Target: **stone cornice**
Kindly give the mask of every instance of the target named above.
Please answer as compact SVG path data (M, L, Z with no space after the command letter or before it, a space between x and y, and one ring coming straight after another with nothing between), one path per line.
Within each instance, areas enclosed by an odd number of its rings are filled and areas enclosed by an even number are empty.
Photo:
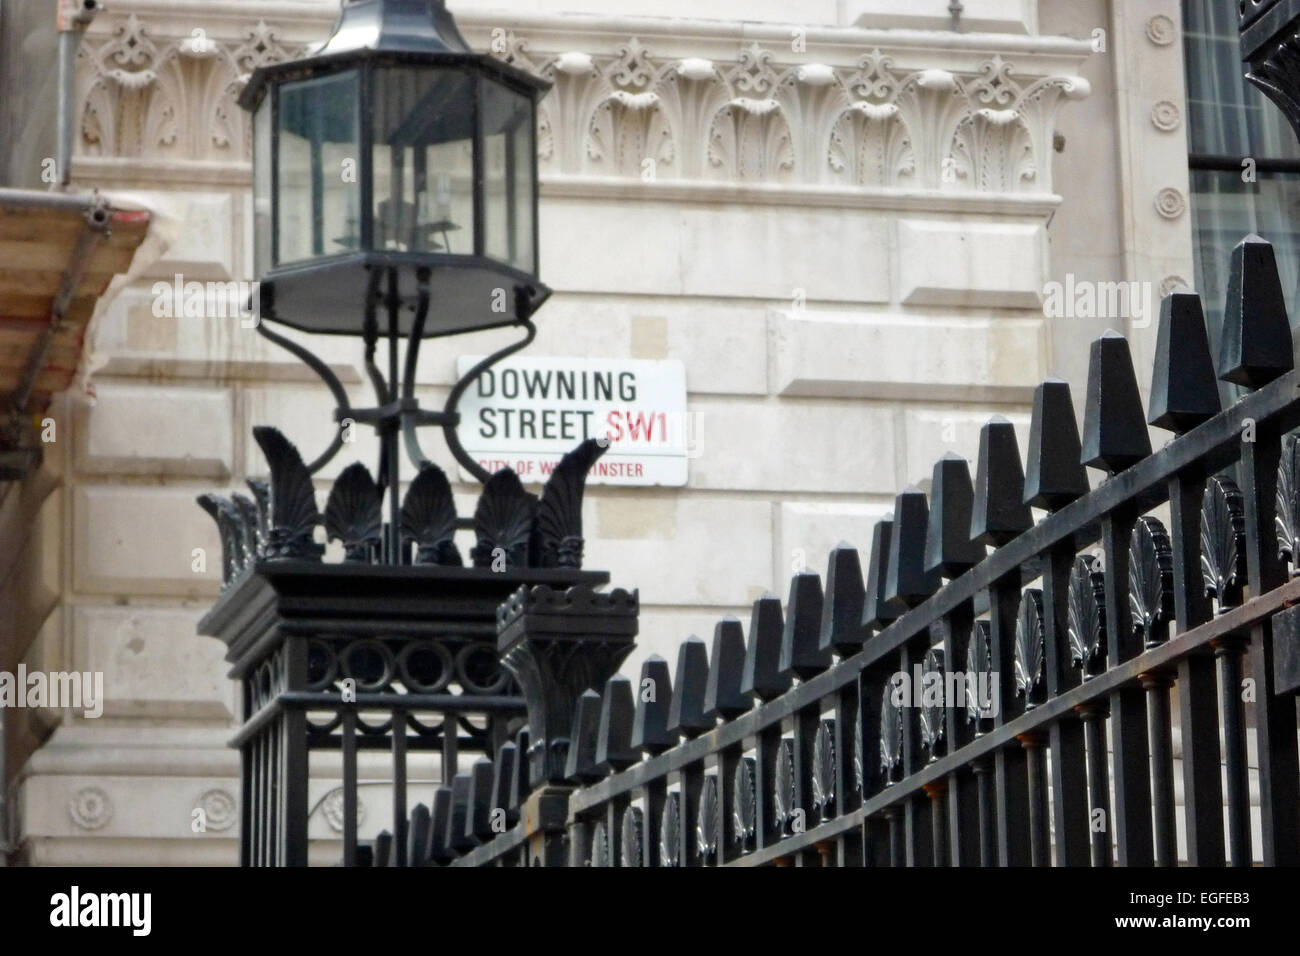
M643 17L466 12L458 17L471 43L555 83L539 109L540 170L552 194L588 187L608 192L610 179L635 184L704 184L696 195L705 200L720 185L771 186L801 197L805 187L872 194L885 206L927 194L1032 195L1051 203L1050 165L1055 114L1065 100L1087 96L1089 88L1075 70L1091 50L1086 40L938 31L810 28L806 31L781 25ZM94 22L83 45L79 78L82 109L80 157L240 166L249 157L248 121L233 101L251 69L296 55L325 36L337 10L334 4L213 0L124 0Z

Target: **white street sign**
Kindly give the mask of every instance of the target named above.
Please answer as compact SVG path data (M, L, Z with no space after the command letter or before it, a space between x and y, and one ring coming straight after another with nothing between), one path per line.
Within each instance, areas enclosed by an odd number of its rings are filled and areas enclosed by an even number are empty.
M512 467L525 483L544 483L561 457L587 438L607 439L611 445L589 472L588 484L683 486L687 479L687 460L699 445L699 420L687 413L684 365L678 360L661 360L513 357L487 370L464 394L460 403L459 437L467 452L488 472ZM483 357L463 355L458 361L458 374L464 375Z

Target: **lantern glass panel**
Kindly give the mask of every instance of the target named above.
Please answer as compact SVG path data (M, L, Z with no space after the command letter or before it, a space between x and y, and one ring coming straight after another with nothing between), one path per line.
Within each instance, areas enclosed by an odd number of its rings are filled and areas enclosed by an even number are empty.
M354 173L358 154L357 119L357 72L348 72L285 84L278 92L278 184L277 262L285 263L348 252L357 247L359 234L359 188L356 175L347 175L350 163Z
M268 94L261 99L253 118L254 193L253 198L255 276L263 276L270 265L272 218L272 190L273 184L271 142L272 108L273 95Z
M488 256L527 272L536 272L534 241L534 165L535 161L533 104L531 98L486 78L483 82L482 114L483 118L485 251Z
M372 101L373 151L374 249L382 251L472 255L476 253L474 218L474 78L459 70L384 66L374 72Z

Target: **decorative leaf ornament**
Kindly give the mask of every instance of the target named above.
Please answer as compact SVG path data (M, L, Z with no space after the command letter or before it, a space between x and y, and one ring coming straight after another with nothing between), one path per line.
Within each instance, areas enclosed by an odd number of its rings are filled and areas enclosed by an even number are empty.
M775 779L773 786L774 808L777 822L783 828L790 827L794 822L796 810L795 784L793 754L793 742L788 738L782 738L779 742L776 757Z
M946 711L944 704L944 693L945 665L943 651L938 648L930 648L924 658L922 672L922 704L919 714L922 741L933 760L937 755L944 735L944 723ZM930 674L936 674L938 678L938 702L931 699L935 693L926 693L927 686L932 686L928 679Z
M813 748L813 777L812 782L814 807L820 810L823 818L827 818L831 812L835 802L836 757L834 741L835 719L824 719L819 722Z
M882 697L880 728L880 750L881 768L888 779L895 768L901 765L903 722L901 707L893 702L894 687L890 682L885 688Z
M643 813L639 807L629 805L623 812L621 826L620 864L623 868L645 866L643 849L642 832Z
M742 757L737 763L734 776L734 798L733 819L734 831L737 842L744 848L748 849L756 833L756 804L755 759L751 757Z
M611 866L611 856L609 842L604 821L597 822L593 828L591 840L591 866L604 868Z
M345 550L345 560L349 562L370 562L379 548L382 537L381 501L379 491L368 470L361 463L354 463L343 470L335 481L327 501L324 520L328 540L341 540Z
M710 774L704 777L701 788L697 827L697 842L701 856L707 859L715 855L718 845L718 823L719 805L717 776Z
M319 559L325 549L312 538L314 528L322 520L316 505L311 476L297 449L274 427L260 426L253 429L254 436L268 462L271 475L268 500L269 523L267 557L271 559Z
M1220 613L1240 605L1246 576L1244 499L1236 483L1229 477L1221 474L1210 478L1206 486L1201 507L1201 564L1206 596L1216 598Z
M1277 484L1275 526L1277 536L1279 557L1290 562L1292 576L1300 575L1300 498L1297 494L1300 490L1300 434L1289 433L1283 437Z
M257 532L259 544L259 553L264 555L269 544L270 500L270 489L268 484L260 479L248 478L245 483L251 492L257 511Z
M1067 638L1074 666L1082 668L1084 680L1099 673L1103 667L1106 650L1106 638L1104 576L1099 559L1090 553L1077 556L1070 574L1068 594Z
M414 541L416 545L415 563L449 566L460 566L464 563L454 541L457 517L450 484L442 469L430 463L424 466L411 484L403 503L401 517L403 542Z
M856 790L859 794L863 793L865 782L865 770L863 744L862 720L855 720L853 745L854 749L853 758L854 777Z
M992 688L992 665L989 622L985 620L976 620L970 634L966 653L967 675L965 697L967 721L977 723L977 733L992 715L985 712L990 701L980 699L981 689Z
M1162 523L1153 516L1144 516L1139 519L1132 532L1129 559L1129 600L1134 635L1142 639L1146 647L1153 647L1164 642L1168 635L1168 626L1174 614L1173 571L1173 554L1170 539Z
M231 499L238 513L241 525L243 550L245 566L263 556L264 538L261 532L261 521L258 505L247 496L237 492L232 494Z
M659 860L662 867L680 867L681 833L681 794L676 791L667 793L662 813L660 831L660 851Z
M243 535L238 511L232 502L224 497L209 493L197 496L197 502L213 519L217 524L222 550L222 581L224 590L237 575L245 563Z
M504 469L493 474L485 484L478 503L474 518L477 543L472 552L474 567L520 568L528 566L529 546L537 503L537 497L525 491L517 475L511 469Z
M1014 651L1014 674L1018 694L1024 697L1027 710L1040 702L1040 692L1044 675L1045 644L1042 590L1030 588L1022 592L1017 620L1016 639Z
M539 567L581 568L584 544L582 522L582 507L586 477L591 467L608 449L608 444L593 438L585 440L577 448L563 456L543 488L536 521L536 562Z

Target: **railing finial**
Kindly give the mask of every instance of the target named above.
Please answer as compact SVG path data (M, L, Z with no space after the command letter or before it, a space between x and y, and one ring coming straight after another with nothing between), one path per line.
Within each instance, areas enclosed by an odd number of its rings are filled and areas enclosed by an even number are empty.
M1024 500L1024 475L1014 428L1011 422L1002 416L994 416L981 429L974 502L970 530L970 539L996 547L1008 542L1033 525L1032 515Z
M802 679L807 679L824 670L831 662L831 654L818 647L824 603L824 597L819 576L813 571L802 571L792 577L785 621L782 635L779 668L781 673L788 677L796 676Z
M1288 316L1272 245L1257 235L1246 236L1233 250L1218 361L1218 375L1221 380L1257 389L1294 368L1293 349Z
M1220 412L1221 406L1200 295L1184 289L1176 289L1162 301L1147 423L1177 434L1182 434Z
M895 600L909 608L918 605L937 590L941 583L939 571L926 569L926 548L929 520L929 510L925 494L916 486L910 486L895 497L894 511L895 519L890 549L885 594L887 600Z
M674 682L674 690L668 716L668 730L692 738L714 727L715 721L707 715L706 698L709 680L709 666L707 648L701 639L693 635L679 645Z
M862 620L865 598L865 591L861 567L857 550L846 542L840 542L829 554L824 603L818 645L824 651L833 650L842 657L847 657L861 649L869 633Z
M793 686L790 676L782 673L780 665L782 636L784 629L783 614L779 598L769 592L754 602L741 686L742 693L751 693L763 701L772 700Z
M1083 464L1115 474L1148 457L1152 452L1148 431L1128 342L1123 336L1111 329L1091 343L1081 455Z
M971 521L974 499L974 490L967 460L949 451L937 461L933 469L930 497L929 519L924 551L924 567L927 572L936 572L947 578L955 578L984 559L986 555L985 547L970 538Z
M713 720L719 718L728 720L747 712L752 706L752 695L742 689L746 652L742 623L736 618L729 615L715 625L704 704L704 711L707 718Z
M1023 497L1026 504L1052 511L1058 510L1088 492L1089 484L1081 456L1081 443L1069 383L1057 378L1048 378L1035 389L1028 447Z

